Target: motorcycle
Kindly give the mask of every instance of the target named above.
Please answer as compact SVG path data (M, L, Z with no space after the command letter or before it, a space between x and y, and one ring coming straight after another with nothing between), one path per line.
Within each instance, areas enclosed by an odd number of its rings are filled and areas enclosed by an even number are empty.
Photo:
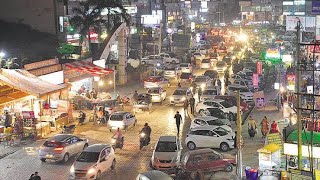
M123 137L119 139L119 138L112 137L111 144L114 150L115 149L117 148L122 149L123 148L124 140L124 138Z
M65 134L73 134L75 130L76 126L74 125L66 126L65 124L62 128L62 132L60 133Z
M140 150L145 146L147 146L149 144L147 135L143 132L141 132L140 135Z

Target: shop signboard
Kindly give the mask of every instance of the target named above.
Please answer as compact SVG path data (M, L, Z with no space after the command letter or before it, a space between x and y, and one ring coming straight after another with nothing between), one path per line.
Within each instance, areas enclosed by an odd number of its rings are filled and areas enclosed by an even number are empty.
M286 31L296 31L296 28L298 20L300 20L302 26L304 27L305 24L305 17L303 16L286 16ZM306 30L303 27L303 30L302 31Z
M267 49L265 58L268 60L282 59L281 58L280 49L278 48L271 48Z
M298 170L294 169L290 169L290 173L291 177L290 180L310 180L314 179L312 177L312 172L308 171Z
M172 35L173 45L174 46L180 47L183 48L188 48L190 47L190 43L191 39L190 40L190 35L178 34L176 33Z
M258 75L262 75L262 62L261 61L257 61L257 73Z
M253 74L253 80L252 78L253 82L253 86L255 87L258 87L259 77L258 79L258 74L256 73Z
M282 147L283 147L281 136L279 133L269 133L267 136L267 140L266 144L272 144L270 143L276 144Z
M294 91L295 87L295 78L296 80L295 75L289 74L288 73L287 78L288 90L293 91Z
M31 119L35 118L34 111L22 111L22 115L23 119Z
M55 58L55 59L42 60L42 61L37 62L24 65L24 69L28 71L30 70L37 69L44 67L47 67L53 65L59 64L59 60Z
M320 1L312 1L312 14L320 14Z
M38 77L41 79L50 83L55 84L63 84L64 82L64 73L61 69L61 71L59 71L47 74L40 76Z

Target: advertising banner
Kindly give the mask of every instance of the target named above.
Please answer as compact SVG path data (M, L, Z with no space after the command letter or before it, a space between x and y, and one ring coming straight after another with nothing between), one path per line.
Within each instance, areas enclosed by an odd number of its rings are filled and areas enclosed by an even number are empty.
M300 20L302 29L301 29L302 31L311 32L315 32L316 23L316 19L315 17L307 16L309 17L303 16L287 16L286 19L286 31L296 31L297 22Z
M293 91L294 91L295 87L295 75L287 75L288 90Z
M315 14L320 14L320 1L312 1L312 13Z
M253 82L253 86L255 87L258 87L259 77L258 79L258 74L254 73L253 76L253 80L252 78Z
M262 63L263 62L259 61L257 63L257 73L258 75L262 75L262 71L263 71L262 67Z

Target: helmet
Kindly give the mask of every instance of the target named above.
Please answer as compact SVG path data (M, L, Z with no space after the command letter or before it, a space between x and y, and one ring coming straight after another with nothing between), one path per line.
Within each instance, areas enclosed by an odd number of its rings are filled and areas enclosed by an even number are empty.
M146 122L144 126L148 126L148 122L147 124Z

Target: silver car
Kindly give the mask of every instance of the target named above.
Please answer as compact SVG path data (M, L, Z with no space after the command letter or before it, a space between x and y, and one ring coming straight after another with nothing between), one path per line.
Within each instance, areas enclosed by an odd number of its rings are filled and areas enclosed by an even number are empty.
M67 162L71 156L72 156L76 155L80 153L87 147L88 147L88 140L86 139L82 139L76 136L69 134L58 134L46 140L42 146L40 148L39 153L39 157L42 162L44 162L48 159L58 161Z
M187 98L191 98L192 94L192 92L190 88L177 88L174 92L172 96L170 98L170 104L176 105L179 104L183 104Z
M219 86L214 86L216 87L212 87L206 88L204 89L202 94L201 97L201 101L205 101L207 100L214 99L215 96L220 95L220 93L221 91Z

